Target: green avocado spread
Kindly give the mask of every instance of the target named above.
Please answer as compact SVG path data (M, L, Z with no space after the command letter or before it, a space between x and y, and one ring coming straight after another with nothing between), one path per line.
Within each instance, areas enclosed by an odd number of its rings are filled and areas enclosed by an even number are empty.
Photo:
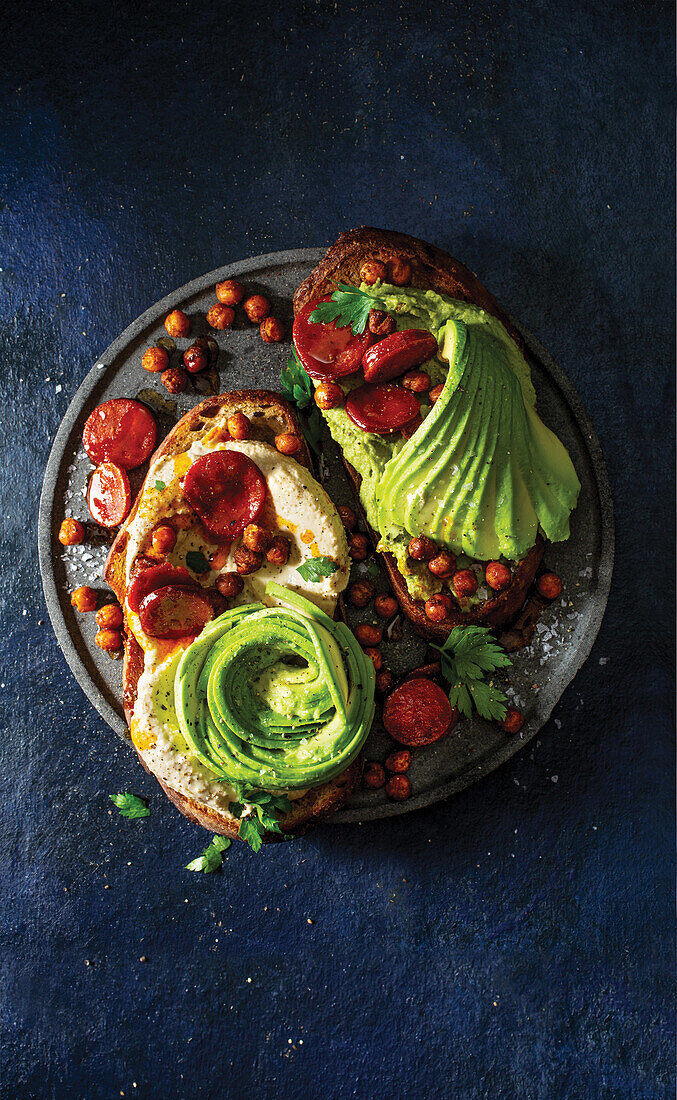
M322 784L344 771L357 756L371 727L374 711L374 668L345 624L333 620L301 596L270 581L265 592L280 603L274 607L252 604L235 607L211 622L182 655L175 672L174 697L178 722L188 751L220 779L246 783L268 791L297 790Z
M438 356L421 367L443 390L434 405L422 403L423 423L408 441L397 432L390 436L365 432L351 421L342 407L323 412L331 433L346 458L361 476L360 498L371 527L380 533L379 550L393 552L413 598L425 598L442 586L428 570L413 563L406 552L410 537L425 534L454 553L482 562L502 558L516 562L530 550L539 530L551 541L565 540L569 534L569 516L577 501L580 485L567 450L539 418L528 364L500 321L478 307L425 290L363 284L361 289L385 301L387 309L397 316L398 329L426 328L438 339ZM349 380L346 390L360 384L359 380Z

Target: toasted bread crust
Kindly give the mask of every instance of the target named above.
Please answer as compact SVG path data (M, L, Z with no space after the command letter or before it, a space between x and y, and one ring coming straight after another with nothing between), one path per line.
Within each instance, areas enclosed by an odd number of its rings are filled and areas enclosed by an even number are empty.
M252 439L273 443L275 435L289 431L303 438L302 430L294 408L280 395L261 390L244 390L211 397L199 404L178 421L151 458L151 465L159 458L171 456L184 452L212 426L215 417L223 418L241 410L252 422ZM291 811L279 822L283 833L298 835L339 808L347 799L359 781L363 762L358 758L347 770L330 782L310 790L300 799L294 802ZM239 821L173 789L156 776L160 785L172 803L189 819L220 835L235 837L238 833ZM126 558L129 526L136 514L141 496L146 486L146 478L127 519L113 542L105 568L105 578L123 607L126 590ZM129 629L124 629L123 706L126 721L130 726L137 694L138 682L144 667L144 652ZM303 441L303 448L295 458L300 464L313 471L308 445ZM142 756L138 754L144 769L149 770ZM265 839L276 839L276 834L269 834Z
M361 283L360 268L366 259L376 259L384 262L395 257L406 259L412 267L411 287L431 290L474 304L498 318L519 346L523 347L522 339L494 297L468 268L443 250L403 233L363 226L343 233L308 277L297 289L293 301L295 315L309 301L332 293L338 280L354 285Z
M429 289L476 305L499 319L521 349L524 343L507 316L495 299L472 272L444 251L405 234L362 226L342 234L294 295L295 315L311 300L331 294L339 280L359 286L361 265L370 258L384 262L396 256L409 262L412 269L411 285L416 288ZM467 611L458 610L441 622L433 623L425 614L424 601L412 599L393 555L385 552L379 555L403 611L419 634L431 641L443 642L455 626L477 624L496 630L508 624L518 613L532 584L545 548L544 540L538 535L534 545L513 571L510 587L493 598ZM353 485L359 510L372 542L377 545L380 536L368 525L359 497L360 475L344 458L344 465Z

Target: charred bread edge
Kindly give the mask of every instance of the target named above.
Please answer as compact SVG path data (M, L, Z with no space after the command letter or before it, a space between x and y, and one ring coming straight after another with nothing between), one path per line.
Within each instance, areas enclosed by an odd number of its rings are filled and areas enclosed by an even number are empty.
M241 411L254 422L253 435L257 441L273 442L274 436L282 431L296 433L303 442L303 448L294 459L312 473L311 457L294 407L283 397L265 390L240 390L208 398L187 412L170 431L151 458L149 468L159 458L182 453L209 428L211 420L224 409L227 413ZM300 799L294 802L290 811L280 822L283 833L298 835L342 806L358 784L362 771L361 755L340 775L330 782L311 789ZM177 791L155 777L170 801L189 819L220 835L237 836L238 822L223 813ZM128 517L112 544L105 567L105 578L123 607L126 589L125 563L128 537L127 530L137 512L140 499L148 479L147 474ZM124 629L123 706L126 721L130 725L137 694L138 682L144 666L143 651L131 632ZM145 770L149 770L142 757L137 753ZM267 834L266 839L276 839L276 834Z
M365 259L377 259L386 262L396 255L409 261L412 269L411 286L436 291L474 304L499 319L521 350L524 346L521 337L495 299L471 271L444 251L405 234L363 226L342 234L294 295L295 314L311 300L331 293L339 280L356 285L360 282L359 270ZM423 601L412 599L393 555L387 552L379 554L400 606L419 634L431 641L443 642L455 626L477 624L498 630L517 614L533 581L545 548L544 540L538 535L533 547L517 565L509 588L476 608L456 612L441 622L434 623L425 616ZM380 536L368 525L359 497L361 477L344 457L344 465L354 488L360 514L373 544L377 545Z
M298 287L293 300L295 315L310 300L333 292L337 281L345 281L358 286L360 281L359 270L365 259L378 259L385 263L396 256L408 260L412 267L411 287L423 289L431 289L478 306L499 319L521 349L525 346L522 338L494 297L468 268L446 252L421 240L402 233L363 226L342 234L307 278Z

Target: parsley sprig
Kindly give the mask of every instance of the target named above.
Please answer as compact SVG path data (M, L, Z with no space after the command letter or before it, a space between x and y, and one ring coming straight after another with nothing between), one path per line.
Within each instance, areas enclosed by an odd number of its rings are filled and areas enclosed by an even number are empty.
M186 869L196 872L212 873L222 866L223 858L223 852L229 848L232 842L229 838L219 835L214 835L211 842L204 850L201 855L192 860L186 865Z
M293 349L293 357L287 360L286 366L281 368L281 378L282 390L287 397L296 404L297 408L303 411L307 408L314 405L314 388L311 380L297 356L295 349Z
M384 301L365 292L356 287L343 283L337 283L338 289L334 291L329 301L320 303L310 316L309 321L316 323L326 323L336 320L339 327L351 326L353 334L358 335L363 334L367 326L370 310L375 309L386 311L386 305Z
M293 358L287 360L287 364L281 370L281 387L286 397L295 404L300 413L305 414L301 416L301 425L305 438L314 451L319 454L321 449L320 445L322 436L322 419L314 400L314 388L311 380L297 356L295 349L293 349Z
M230 781L240 801L230 804L230 812L235 816L241 818L238 834L241 839L248 843L254 852L258 852L262 844L263 834L267 831L281 833L278 818L290 810L291 804L286 795L280 795L257 789L246 783L238 783ZM245 812L245 803L251 806L251 811L242 817Z
M466 717L472 716L472 704L482 718L501 720L505 717L507 698L503 691L484 679L486 673L510 666L512 662L504 651L496 644L487 628L476 626L456 626L442 646L432 645L440 654L442 674L450 685L449 697L452 704Z
M121 816L131 819L138 819L150 816L150 810L146 803L140 798L129 792L122 792L117 794L109 795L110 799L118 809Z
M313 583L317 583L323 578L331 575L338 570L338 564L332 559L325 556L319 556L314 558L309 559L296 568L296 572L305 580Z

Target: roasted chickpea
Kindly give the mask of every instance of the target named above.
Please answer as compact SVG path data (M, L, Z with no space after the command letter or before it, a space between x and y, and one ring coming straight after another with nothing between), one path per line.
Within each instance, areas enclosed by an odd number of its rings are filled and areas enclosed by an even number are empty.
M320 409L325 410L333 409L342 405L344 401L344 395L341 386L335 383L329 382L323 382L316 388L314 396L315 403Z
M186 388L188 380L187 374L182 368L176 367L165 370L161 375L160 381L171 394L177 394L183 392Z
M275 535L266 554L266 557L269 563L279 566L284 566L287 562L289 557L291 546L291 542L287 537L280 535Z
M230 307L217 303L209 309L206 315L206 319L211 328L218 330L223 330L232 326L235 318L235 311Z
M370 658L373 663L376 673L381 670L383 661L381 651L374 647L365 647L363 651L365 655Z
M536 586L537 590L541 596L548 600L553 600L560 596L563 590L563 584L559 576L553 573L544 573L536 579Z
M409 439L415 433L422 423L422 419L420 415L419 414L401 429L401 434L405 439Z
M362 262L359 273L361 280L368 285L373 285L378 281L384 281L386 276L386 268L385 264L378 260L373 259Z
M191 322L189 317L181 310L178 309L171 312L166 318L164 323L167 333L174 338L183 338L187 336L191 329Z
M517 708L513 706L506 707L506 714L503 720L499 721L498 725L507 733L512 734L519 732L523 725L525 720L524 714Z
M462 569L453 574L452 587L455 594L459 597L470 597L476 593L478 586L478 582L474 572L468 569Z
M502 591L510 585L511 581L511 574L509 569L504 563L493 561L487 564L485 571L486 582L489 587L495 591Z
M251 296L244 301L243 308L249 320L253 323L259 324L269 315L271 307L269 300L263 295L257 294Z
M201 336L194 340L193 346L203 350L207 353L209 366L214 367L218 361L219 351L219 346L214 337Z
M217 578L215 584L220 594L226 598L231 598L239 595L242 591L244 586L244 582L241 576L235 572L223 572Z
M374 596L375 588L374 584L368 580L360 580L351 584L347 591L347 597L352 606L362 609L367 605Z
M374 609L379 616L383 618L391 618L397 613L398 607L398 602L394 597L384 594L376 596L374 603Z
M451 597L444 593L439 593L429 597L425 602L424 609L427 618L434 622L440 622L448 618L452 611L454 605Z
M280 453L291 456L298 454L302 447L302 443L300 437L293 433L283 433L275 437L275 446Z
M120 631L115 629L105 629L98 631L95 637L95 644L103 650L108 652L120 650L122 644L122 635Z
M165 523L159 525L153 529L151 536L151 546L154 552L163 556L169 553L173 550L177 540L177 535L175 530L169 523Z
M394 680L392 672L389 669L383 668L376 673L375 684L376 691L381 694L387 694L392 688Z
M372 309L369 314L368 324L369 330L372 334L380 337L384 337L393 333L396 328L396 322L394 317L385 311L377 309Z
M386 268L386 273L387 281L392 284L398 286L402 286L406 285L410 282L412 270L409 262L401 257L396 256L387 261Z
M229 279L217 284L215 290L216 296L219 302L224 305L229 307L233 307L239 304L242 300L244 296L244 288L235 280Z
M142 357L142 366L144 370L153 373L160 373L169 367L169 356L166 349L158 346L148 347Z
M86 531L84 524L80 521L71 517L67 517L61 523L58 536L59 542L66 546L80 544L85 540Z
M230 436L235 440L243 440L248 438L251 430L251 423L247 416L241 412L237 412L228 417L226 424Z
M260 553L265 553L271 542L271 537L270 533L260 526L254 523L250 523L245 529L242 538L243 543L246 548Z
M431 388L428 393L428 398L433 405L438 399L443 391L444 385L440 383Z
M234 556L237 573L243 575L248 575L259 570L263 564L264 556L262 553L253 551L241 546L236 549Z
M362 623L357 625L354 632L357 639L363 647L371 647L378 646L382 640L382 632L381 628L367 623Z
M96 607L98 596L97 591L87 585L78 587L74 590L71 596L71 604L79 611L85 613L92 612Z
M383 766L377 762L374 761L366 763L363 775L363 786L368 789L378 789L383 787L386 782L386 775Z
M392 751L386 758L385 763L386 770L396 774L402 774L406 772L411 765L412 757L412 753L406 749L401 749Z
M430 388L431 381L430 377L426 372L417 370L411 370L402 377L401 383L404 388L416 393L422 393L427 392Z
M353 560L358 561L365 561L369 554L370 546L368 538L364 535L358 532L352 532L348 537L349 553Z
M448 579L456 572L457 565L455 556L448 551L444 550L428 562L428 568L434 575L443 580Z
M121 607L115 603L110 603L101 607L96 613L96 621L100 629L118 630L122 627L123 621L123 615Z
M340 518L346 530L351 531L357 526L357 516L354 510L350 506L344 505L340 505L337 510Z
M209 364L209 353L204 347L194 344L183 352L183 362L186 370L190 373L198 373L206 369Z
M395 801L406 801L411 795L412 790L410 781L406 775L397 774L390 777L385 786L385 790L388 797Z
M427 536L413 537L408 544L408 552L409 556L418 561L430 561L437 555L438 549L434 541Z
M281 341L284 337L285 333L285 328L281 321L271 316L267 316L260 324L259 329L262 340L267 343L272 343Z

